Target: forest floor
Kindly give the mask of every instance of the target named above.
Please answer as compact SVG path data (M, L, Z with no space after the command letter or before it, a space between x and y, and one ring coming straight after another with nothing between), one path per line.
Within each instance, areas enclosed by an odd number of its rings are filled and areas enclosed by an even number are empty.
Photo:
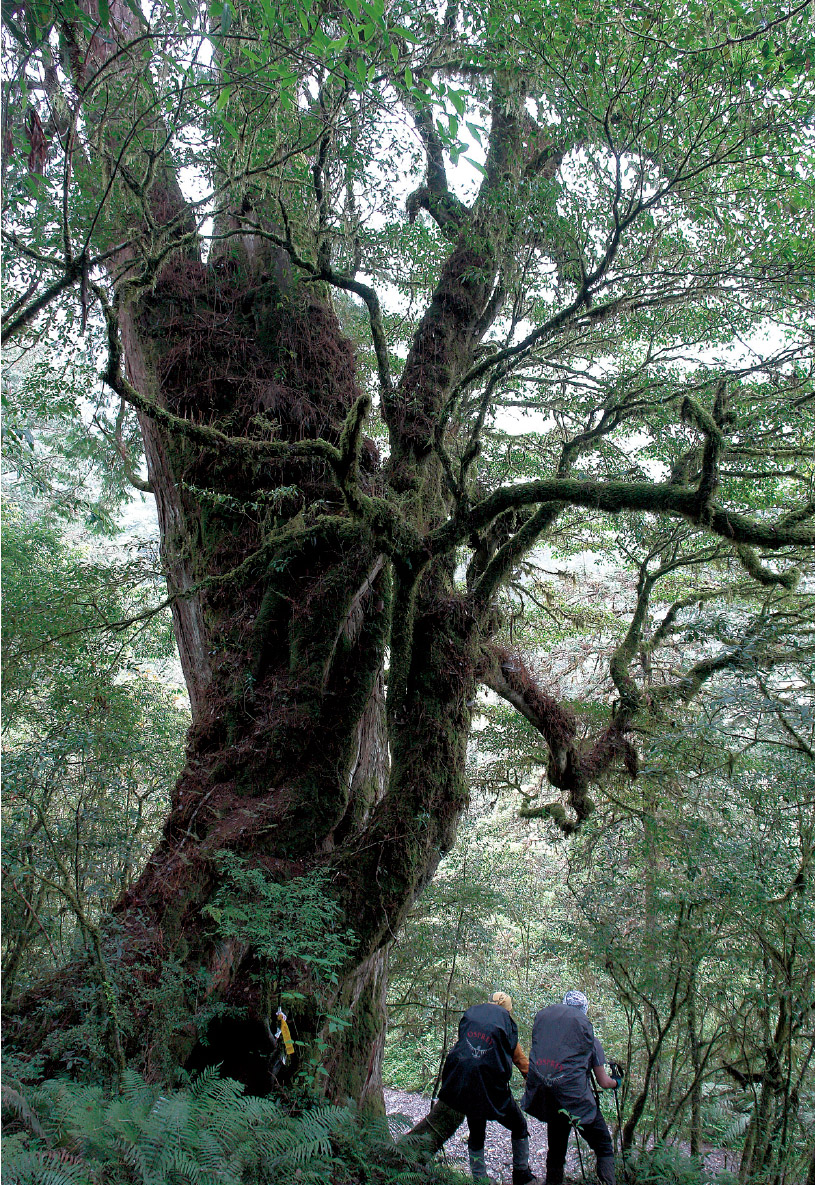
M497 1185L511 1185L512 1173L511 1137L508 1131L496 1123L488 1123L485 1145L485 1157L488 1174ZM404 1116L413 1124L425 1116L430 1108L430 1100L421 1094L385 1089L384 1094L387 1116ZM545 1180L545 1162L547 1146L546 1125L530 1119L530 1167L537 1176L541 1185ZM468 1129L465 1122L444 1146L443 1153L453 1167L468 1170L467 1139ZM566 1167L566 1182L583 1185L579 1156L573 1138L570 1138ZM721 1149L705 1148L704 1158L707 1171L713 1175L728 1166L726 1156ZM587 1181L596 1181L593 1171L595 1159L584 1143L581 1148ZM682 1146L685 1153L690 1150Z

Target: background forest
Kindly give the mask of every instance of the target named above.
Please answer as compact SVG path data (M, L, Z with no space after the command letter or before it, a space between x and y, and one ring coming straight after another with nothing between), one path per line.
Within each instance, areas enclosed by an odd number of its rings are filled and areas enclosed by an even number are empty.
M458 1117L420 1137L382 1115L382 1085L432 1096L461 1011L497 988L511 992L524 1044L537 1009L580 985L607 1052L628 1067L611 1121L629 1185L815 1185L815 399L815 84L811 5L715 0L425 3L338 0L3 0L3 825L4 1181L12 1185L376 1185L461 1181L457 1168L432 1157Z

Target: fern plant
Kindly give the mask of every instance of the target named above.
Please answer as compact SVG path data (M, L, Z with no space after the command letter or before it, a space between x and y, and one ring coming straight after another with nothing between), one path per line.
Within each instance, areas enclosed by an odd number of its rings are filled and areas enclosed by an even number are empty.
M147 1083L133 1072L126 1074L121 1093L109 1100L100 1089L63 1080L48 1081L30 1090L27 1097L14 1087L6 1094L5 1105L14 1126L24 1129L7 1137L3 1168L3 1185L164 1185L284 1185L296 1177L302 1183L325 1181L335 1132L353 1121L351 1109L321 1105L298 1116L288 1116L274 1100L244 1095L241 1083L220 1078L213 1068L180 1089L168 1092ZM71 1163L60 1163L60 1156L69 1156Z
M4 1143L2 1185L293 1185L417 1185L462 1185L460 1175L438 1164L424 1164L416 1152L395 1147L384 1116L360 1116L351 1104L343 1108L322 1103L293 1116L273 1099L245 1095L242 1084L220 1077L213 1067L175 1090L165 1090L128 1071L118 1094L109 1098L101 1088L62 1080L50 1080L29 1088L17 1082L8 1085L3 1097L9 1132Z

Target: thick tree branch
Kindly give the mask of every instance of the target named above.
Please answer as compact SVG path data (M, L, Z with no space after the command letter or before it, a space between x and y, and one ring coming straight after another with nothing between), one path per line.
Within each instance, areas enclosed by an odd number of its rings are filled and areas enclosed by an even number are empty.
M496 553L490 560L474 587L472 597L479 611L483 614L496 590L507 578L521 560L555 521L562 508L562 504L542 504Z
M638 582L637 597L634 614L624 637L612 653L609 664L609 672L619 695L620 710L630 721L641 706L641 694L636 682L630 672L629 668L639 646L649 607L651 591L664 569L649 573L646 560L640 567Z
M762 564L755 550L747 544L736 544L735 551L738 557L748 574L759 583L766 587L780 585L790 591L794 591L800 580L801 574L800 568L795 567L784 572L776 572Z
M577 721L571 709L561 704L541 688L518 656L496 647L485 651L485 663L480 680L513 706L540 732L550 752L547 774L549 782L564 793L575 814L574 822L569 819L561 803L553 802L538 806L523 805L519 814L525 818L548 817L566 834L573 834L594 810L595 805L587 790L618 758L622 758L630 775L636 777L638 766L636 751L624 735L630 723L622 718L615 718L590 746L577 740Z
M577 732L576 718L571 710L562 706L557 700L539 687L518 655L496 646L484 651L486 661L481 677L481 682L510 704L533 725L545 740L554 763L561 773L565 770L569 748Z
M408 196L406 206L409 222L413 224L420 209L425 209L430 215L450 242L456 242L460 232L470 216L470 209L449 189L442 144L433 124L432 109L418 102L414 107L415 122L426 151L427 165L427 182Z
M405 460L410 470L433 450L437 424L454 385L472 362L479 327L492 295L500 263L512 234L511 208L520 180L522 158L521 115L524 98L520 81L503 75L494 80L491 108L491 125L484 177L467 223L445 263L428 308L415 333L398 388L384 404L385 418L391 433L393 466L400 466Z
M65 291L82 278L86 260L85 254L81 254L73 259L65 268L64 273L27 306L8 320L4 318L0 340L4 344L32 322L42 310L46 308Z
M429 213L449 241L456 242L459 234L470 215L470 209L450 191L445 167L443 146L434 125L432 107L417 100L413 105L414 120L425 149L427 164L427 183L409 195L405 202L410 224L414 222L419 210L424 209Z
M758 520L711 503L704 511L700 509L698 491L667 483L614 481L600 482L560 478L548 478L500 488L428 536L428 546L434 555L446 552L476 531L486 526L506 510L530 505L557 502L611 514L627 511L642 511L682 518L727 540L775 549L790 546L811 546L815 541L815 526L802 523L788 515L773 522ZM815 512L808 506L800 518L807 520Z

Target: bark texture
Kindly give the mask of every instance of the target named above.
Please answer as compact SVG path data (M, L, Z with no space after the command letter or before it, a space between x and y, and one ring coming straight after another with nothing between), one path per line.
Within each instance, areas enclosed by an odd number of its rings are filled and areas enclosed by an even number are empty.
M206 966L210 993L273 1024L274 1000L262 999L256 954L233 945L226 951L202 912L217 888L219 860L225 852L239 855L278 880L293 880L319 867L329 869L339 903L358 895L353 876L338 877L335 858L357 837L386 788L387 770L382 672L387 634L389 575L369 531L341 516L341 499L323 461L255 465L190 446L143 417L149 473L157 498L169 589L175 595L175 628L193 708L186 767L177 784L162 842L116 912L127 934L145 950L183 943L189 968ZM128 366L135 385L173 413L223 427L233 435L252 435L256 416L267 416L277 440L318 436L336 443L347 411L358 396L353 355L326 300L278 285L274 272L248 300L240 257L220 260L208 270L182 259L164 272L152 297L126 313ZM264 969L276 985L304 997L301 1015L291 1015L297 1037L311 1043L331 1007L347 1010L343 1041L332 1041L328 1086L359 1096L378 1090L384 1020L386 948L369 940L370 922L360 913L356 926L358 951L332 1002L312 984L306 967L293 965ZM365 482L372 488L377 478L371 465Z
M255 458L203 446L141 414L149 477L157 499L163 557L180 655L193 709L185 767L176 785L162 838L138 880L118 902L107 938L109 986L119 1001L111 1022L126 1059L157 1075L172 1060L201 1065L200 1045L214 1003L233 1011L234 1025L222 1019L210 1030L208 1061L233 1063L234 1042L265 1045L247 1032L247 1019L267 1034L283 1001L303 1059L318 1053L328 1094L380 1102L388 943L452 840L466 794L463 772L477 654L477 619L456 594L445 563L411 573L386 556L366 516L351 516L326 461L318 457ZM360 396L353 356L324 290L296 285L272 251L264 265L241 243L206 265L186 252L171 257L150 293L122 303L118 315L129 382L152 404L185 421L217 428L230 436L292 443L317 437L337 446L349 411ZM318 983L308 963L282 955L273 966L248 944L224 940L207 909L224 881L224 856L237 857L277 882L292 884L319 869L352 939L337 984ZM433 522L445 513L437 470L414 450L404 488L416 514ZM388 482L372 442L362 441L357 462L359 491L380 498ZM38 1028L32 1017L52 999L53 983L22 1000L18 1014L23 1045ZM159 988L170 964L180 977L173 1035L168 1037ZM59 983L65 1021L80 1019L70 1000L83 968L67 968ZM395 613L410 635L394 647ZM392 669L386 696L384 669L389 643ZM328 1014L341 1016L340 1026L326 1024Z

